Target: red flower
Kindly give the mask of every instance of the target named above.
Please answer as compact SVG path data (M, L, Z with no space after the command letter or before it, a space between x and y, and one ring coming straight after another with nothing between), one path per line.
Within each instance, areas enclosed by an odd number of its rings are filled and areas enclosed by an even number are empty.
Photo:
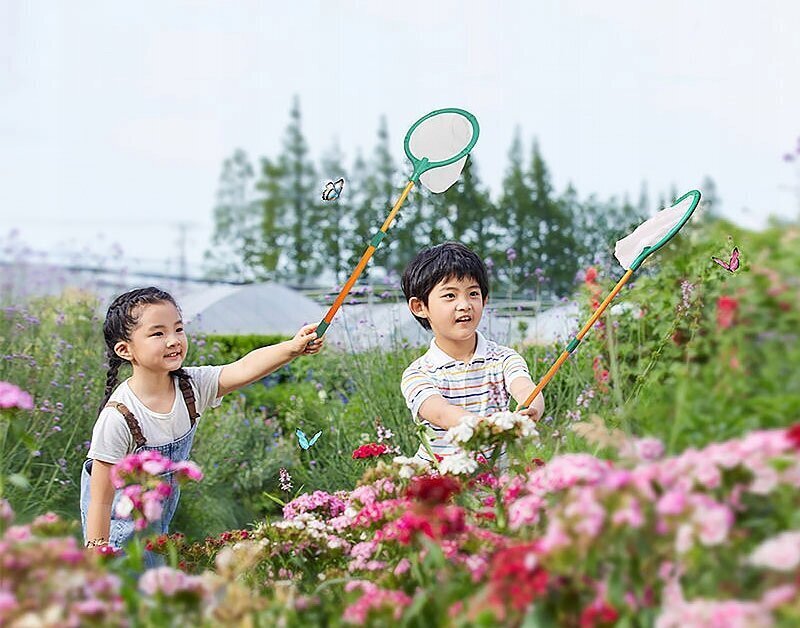
M791 427L786 431L786 435L789 440L792 444L795 449L800 450L800 422Z
M357 448L352 454L352 459L361 459L375 457L382 455L388 452L389 450L388 446L382 443L368 443L370 444L363 445Z
M461 491L461 485L457 480L449 476L422 476L413 479L406 492L407 497L430 504L445 503L454 495Z
M522 545L512 546L498 551L493 557L489 579L490 583L489 599L491 603L502 608L509 606L518 611L523 611L532 602L547 591L548 573L537 564L537 547L535 543Z
M585 277L584 281L588 284L594 283L598 275L598 271L595 267L591 266L586 269L585 273Z
M717 313L716 311L717 325L718 329L728 329L734 324L734 320L737 312L739 303L735 298L727 296L721 296L717 301Z
M619 616L618 612L610 605L606 602L601 600L596 600L584 609L580 617L580 628L593 628L600 626L613 624L618 620Z

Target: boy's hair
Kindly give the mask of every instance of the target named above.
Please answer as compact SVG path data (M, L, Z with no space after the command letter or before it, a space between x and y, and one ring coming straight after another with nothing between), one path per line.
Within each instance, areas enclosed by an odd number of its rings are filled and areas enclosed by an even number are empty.
M109 307L104 322L103 329L108 365L104 399L99 408L101 413L118 382L118 370L126 361L115 353L114 346L121 341L129 341L132 332L138 324L140 317L140 307L148 305L162 303L170 303L180 310L175 300L169 293L158 288L154 286L132 290L116 297ZM191 377L181 368L171 374L185 380Z
M407 302L413 297L418 298L427 306L430 293L437 284L446 279L453 278L459 279L472 278L479 284L484 303L489 296L489 282L487 269L480 257L466 246L457 242L446 242L421 250L408 265L403 273L401 285ZM431 326L428 320L414 315L423 328L430 330Z

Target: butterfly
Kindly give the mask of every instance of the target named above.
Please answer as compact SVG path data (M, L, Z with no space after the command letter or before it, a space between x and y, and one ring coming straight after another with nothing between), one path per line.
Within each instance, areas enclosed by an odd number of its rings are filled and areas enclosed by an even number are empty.
M732 273L738 270L740 265L739 258L739 252L738 247L734 247L729 262L725 262L725 261L717 257L712 256L712 260L726 270Z
M341 195L345 182L344 178L340 178L334 182L335 181L329 181L326 185L322 193L322 201L328 201L337 200Z
M302 449L307 450L314 445L321 435L322 431L317 432L313 437L309 440L303 431L299 429L296 429L296 434L300 445Z

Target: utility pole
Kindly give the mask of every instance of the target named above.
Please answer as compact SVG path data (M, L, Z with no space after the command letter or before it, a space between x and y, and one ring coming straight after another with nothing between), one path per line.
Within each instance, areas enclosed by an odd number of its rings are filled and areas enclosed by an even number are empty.
M179 222L175 224L179 234L177 242L179 252L178 267L179 265L178 272L179 280L182 284L185 283L188 277L187 252L187 244L188 242L187 235L190 229L194 228L197 224L189 222Z

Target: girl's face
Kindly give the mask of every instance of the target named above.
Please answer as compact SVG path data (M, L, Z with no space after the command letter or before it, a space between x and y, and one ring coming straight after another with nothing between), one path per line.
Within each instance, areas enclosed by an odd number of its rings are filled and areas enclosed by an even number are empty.
M460 279L450 277L438 283L430 293L427 305L419 299L412 298L409 303L412 312L421 318L427 318L435 335L456 341L460 341L472 339L480 322L485 302L479 284L472 278L467 277Z
M138 314L138 324L132 332L130 341L120 341L114 346L117 354L130 361L132 365L156 372L171 372L181 367L188 348L188 340L185 334L182 319L177 309L170 301L140 306Z

